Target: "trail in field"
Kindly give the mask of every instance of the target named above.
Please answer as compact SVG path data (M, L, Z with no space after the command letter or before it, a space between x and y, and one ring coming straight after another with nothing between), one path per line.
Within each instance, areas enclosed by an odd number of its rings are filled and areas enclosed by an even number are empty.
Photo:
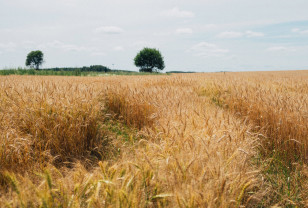
M145 100L156 106L158 117L155 126L155 131L148 129L150 139L146 141L141 141L139 147L135 148L134 154L124 152L121 159L114 164L124 164L129 161L137 167L130 173L151 171L153 175L149 180L149 186L152 191L154 187L158 187L161 194L167 193L172 195L170 203L174 206L185 206L191 203L195 206L225 207L237 204L243 191L254 188L255 182L255 174L248 163L249 159L253 154L256 138L250 132L250 127L240 120L236 118L231 114L216 106L206 97L199 96L196 90L207 81L206 80L180 76L173 76L166 78L145 78L134 83L130 88L135 94L139 94L136 99ZM139 86L144 86L141 90Z

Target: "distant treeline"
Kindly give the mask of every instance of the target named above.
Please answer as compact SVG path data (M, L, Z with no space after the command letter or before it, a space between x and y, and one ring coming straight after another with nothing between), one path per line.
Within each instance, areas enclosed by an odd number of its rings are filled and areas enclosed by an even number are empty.
M60 67L54 68L47 68L38 70L32 69L25 69L21 68L15 69L6 69L0 70L0 76L3 75L31 75L52 76L100 76L121 75L165 75L162 73L156 73L140 72L124 70L110 70L109 68L105 67L98 66L98 68L96 64L96 66L84 67L72 67L58 68Z
M166 73L195 73L197 72L189 71L169 71Z
M88 67L87 66L81 67L68 67L58 68L60 67L52 68L48 68L42 70L59 71L72 71L89 72L109 72L113 71L109 68L105 66L99 65L92 65Z

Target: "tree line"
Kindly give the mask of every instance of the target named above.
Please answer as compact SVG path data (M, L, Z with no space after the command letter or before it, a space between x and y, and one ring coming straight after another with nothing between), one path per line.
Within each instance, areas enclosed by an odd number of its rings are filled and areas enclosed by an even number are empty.
M144 48L138 53L134 59L134 62L135 66L140 67L139 71L142 72L159 72L157 71L162 70L165 68L164 59L159 50L158 50L154 48ZM42 51L38 50L36 51L31 51L27 56L25 65L36 70L39 70L40 65L42 65L44 61L44 55ZM89 67L83 67L79 68L74 67L74 68L71 67L59 68L60 67L44 69L46 70L61 71L76 71L87 72L91 71L96 72L108 72L112 71L108 67L100 65L93 65Z
M110 72L111 70L111 69L105 66L101 65L92 65L88 67L87 66L79 67L62 67L48 68L43 70L61 71L77 71L79 70L81 72Z

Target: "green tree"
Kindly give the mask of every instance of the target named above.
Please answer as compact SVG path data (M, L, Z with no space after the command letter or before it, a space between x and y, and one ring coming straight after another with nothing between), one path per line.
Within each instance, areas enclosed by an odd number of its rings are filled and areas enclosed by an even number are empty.
M27 55L26 62L26 66L30 66L32 68L36 68L34 69L39 70L39 66L44 62L44 55L42 51L38 50L36 51L32 51Z
M165 68L164 60L159 50L152 48L144 48L138 53L134 59L134 62L137 67L140 67L140 72L151 72L155 71L162 70Z

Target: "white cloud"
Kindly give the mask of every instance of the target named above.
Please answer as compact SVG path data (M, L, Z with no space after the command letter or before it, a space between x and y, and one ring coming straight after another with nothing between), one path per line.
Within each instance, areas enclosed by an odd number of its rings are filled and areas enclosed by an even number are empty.
M185 18L192 18L196 15L193 13L194 12L181 10L177 7L174 8L170 10L164 11L163 10L162 15L165 16L170 17Z
M270 47L266 49L266 51L273 52L295 52L296 50L296 49L291 47L277 46L273 46L275 47Z
M239 38L243 36L243 33L240 32L226 31L224 32L223 32L217 35L218 38Z
M221 48L215 44L210 43L206 42L201 42L191 47L188 51L193 53L197 56L208 57L212 56L219 57L224 55L228 53L229 51L230 50Z
M194 31L190 28L179 28L174 32L177 34L192 34L193 32Z
M116 26L101 26L103 27L99 27L94 30L94 33L99 33L114 34L119 34L124 32L125 31L121 28Z
M266 35L264 33L251 31L246 31L245 33L246 37L263 37Z
M303 35L308 34L308 30L302 30L298 28L293 28L292 31L293 33L297 33Z
M230 31L226 31L224 32L223 32L217 35L218 38L230 38L228 39L234 38L238 38L245 37L249 38L256 37L263 37L265 36L264 33L251 31L239 32Z
M298 28L293 28L291 31L295 33L300 32L300 29Z
M270 47L265 50L269 51L285 51L288 49L286 47L280 46L276 46L274 47Z
M124 51L124 48L121 46L117 46L112 49L115 51Z

